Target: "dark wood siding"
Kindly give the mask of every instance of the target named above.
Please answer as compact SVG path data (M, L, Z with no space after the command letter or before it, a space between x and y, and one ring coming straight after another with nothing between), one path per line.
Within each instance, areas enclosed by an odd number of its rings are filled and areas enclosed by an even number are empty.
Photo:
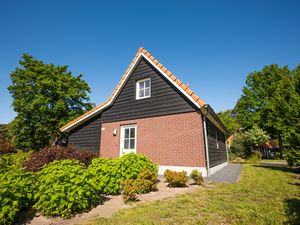
M137 66L113 104L102 113L102 122L110 122L149 117L172 114L195 111L196 110L190 101L181 93L158 71L146 60L142 59ZM151 77L151 97L144 99L136 100L136 81Z
M94 152L99 153L100 144L101 126L101 115L97 115L84 123L73 129L70 133L68 140L68 145L72 144L81 149L89 150Z
M207 130L208 142L208 146L209 158L210 168L218 165L227 161L227 157L225 139L225 135L215 126L207 119L206 120ZM217 145L217 141L218 143L218 148Z

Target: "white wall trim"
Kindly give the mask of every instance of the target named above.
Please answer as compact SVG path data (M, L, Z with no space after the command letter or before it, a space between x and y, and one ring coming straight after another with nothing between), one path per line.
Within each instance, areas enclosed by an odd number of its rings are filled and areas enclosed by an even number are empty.
M228 162L224 162L224 163L218 165L214 167L211 167L210 170L210 175L214 174L215 173L221 169L228 165Z
M159 169L158 173L159 175L163 175L165 171L165 170L169 169L170 170L179 172L184 171L186 171L188 176L189 175L191 175L189 174L193 171L191 170L197 170L202 173L202 176L205 177L207 176L207 172L206 167L195 167L179 166L173 166L163 165L159 165Z
M192 171L193 170L197 170L202 173L203 178L204 177L207 177L207 171L206 167L197 167L179 166L162 165L158 165L159 169L158 173L159 175L163 175L165 171L165 170L169 169L170 170L179 172L184 171L186 171L189 176ZM210 168L210 175L214 174L215 173L223 168L228 165L228 162L224 162L224 163L218 165L214 167Z

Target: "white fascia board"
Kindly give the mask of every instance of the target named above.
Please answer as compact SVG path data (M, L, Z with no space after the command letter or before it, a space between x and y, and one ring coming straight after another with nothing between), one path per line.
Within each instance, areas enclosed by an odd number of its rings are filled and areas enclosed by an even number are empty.
M137 59L130 69L128 73L125 78L119 86L117 90L110 100L109 102L108 102L104 105L90 114L89 114L72 124L62 130L62 132L66 132L70 130L73 127L80 124L86 120L87 119L100 112L104 109L112 104L116 97L117 96L132 73L137 64L139 63L142 57L144 58L162 74L166 78L180 91L198 108L200 109L202 107L186 92L174 81L164 72L147 57L142 53L140 53L137 58Z
M152 65L162 74L163 74L165 78L166 78L180 91L193 103L196 107L200 109L201 107L188 93L184 90L174 81L164 72L156 65L147 57L144 56L145 59Z
M117 90L110 100L109 102L108 102L104 105L90 114L89 114L72 124L62 130L62 132L65 132L71 130L69 129L75 126L75 125L79 125L80 123L85 121L88 117L89 118L98 113L107 107L112 103L119 92L124 85L128 78L131 74L133 70L136 66L139 61L140 61L141 57L141 55L139 55L136 61L132 66L129 71L126 77L119 86Z

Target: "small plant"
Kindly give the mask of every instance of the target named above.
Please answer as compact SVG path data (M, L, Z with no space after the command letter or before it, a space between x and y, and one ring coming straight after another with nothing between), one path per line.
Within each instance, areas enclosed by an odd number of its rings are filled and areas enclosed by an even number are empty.
M140 194L144 194L154 190L156 190L157 182L157 174L149 169L145 169L139 174L137 179L125 179L122 183L122 192L123 198L125 203L129 201L133 201L136 200L137 196L135 195Z
M96 186L93 182L83 163L81 163L76 160L63 160L59 161L55 161L45 166L38 174L38 185L37 192L34 197L36 202L34 207L46 216L60 216L64 218L71 216L73 214L87 209L99 202L99 199Z
M248 159L247 161L252 164L257 164L259 160L259 158L257 154L252 154Z
M137 195L139 192L139 188L136 180L132 179L127 179L122 182L122 194L124 202L126 203L130 201L133 201L137 199Z
M148 192L156 190L157 186L157 174L154 172L148 169L145 169L139 174L137 179L136 180L137 185L139 190L138 189L138 193L145 194L143 193L148 193Z
M193 170L190 175L191 177L197 185L203 185L203 178L202 173L197 170Z
M183 187L187 186L188 178L186 171L179 172L168 170L167 169L164 173L164 178L166 179L166 183L167 181L169 187Z
M46 147L39 151L33 153L29 159L23 163L24 167L27 171L31 171L35 172L40 170L43 166L52 162L55 160L61 160L68 159L77 160L85 164L86 166L89 165L92 159L97 157L97 154L90 151L84 150L80 150L75 147L71 145L72 146L64 147Z

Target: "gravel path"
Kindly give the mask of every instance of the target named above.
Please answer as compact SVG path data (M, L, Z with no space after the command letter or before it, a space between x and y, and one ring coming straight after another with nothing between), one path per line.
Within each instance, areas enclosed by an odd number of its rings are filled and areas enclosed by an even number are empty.
M206 181L215 182L219 182L236 183L239 179L242 168L242 165L240 164L229 164L209 177L210 178L206 178Z

